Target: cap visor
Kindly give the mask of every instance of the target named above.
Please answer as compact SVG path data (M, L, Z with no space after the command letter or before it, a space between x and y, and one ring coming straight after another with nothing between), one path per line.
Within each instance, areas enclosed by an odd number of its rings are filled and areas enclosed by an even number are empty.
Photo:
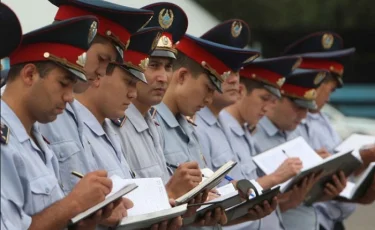
M223 93L221 87L221 83L218 79L217 81L216 78L214 75L208 74L208 77L213 85L214 85L217 91L222 94Z
M281 98L281 94L279 89L276 88L269 85L264 85L264 88L274 95L278 98Z
M176 59L176 55L171 51L165 50L154 50L150 56L155 57L164 57L169 58Z
M317 106L315 101L308 100L296 99L292 99L293 102L299 106L305 108L312 110L318 109L317 108Z
M303 58L310 58L325 59L338 58L348 56L354 53L357 50L354 48L350 48L346 49L335 51L322 52L310 53L299 54L298 56L302 57Z
M142 82L147 84L147 81L143 72L140 71L133 68L131 68L123 64L117 64L119 67L126 71L133 77Z

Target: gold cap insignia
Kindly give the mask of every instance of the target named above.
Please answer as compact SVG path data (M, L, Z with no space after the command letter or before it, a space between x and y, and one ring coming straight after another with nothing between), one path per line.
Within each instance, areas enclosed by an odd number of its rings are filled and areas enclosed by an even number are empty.
M127 50L130 44L131 40L129 38L125 46L125 50Z
M324 72L319 72L316 76L314 80L314 84L317 85L321 83L324 79L326 77L326 73Z
M95 37L97 33L97 23L95 20L91 25L89 31L88 39L88 43L91 43Z
M300 66L302 62L302 58L298 58L298 59L292 67L292 71L296 69Z
M280 87L282 87L282 86L285 82L286 78L285 80L285 77L281 77L283 78L279 78L276 84Z
M162 28L167 29L172 25L174 17L173 11L169 9L162 9L159 14L159 18L158 19L159 23Z
M305 91L304 97L305 99L310 100L314 100L316 97L316 91L315 89L312 89L308 90L306 93Z
M232 36L236 38L237 37L241 34L242 28L242 23L239 21L234 21L232 24L231 28L231 32Z
M159 31L158 33L155 37L151 47L151 50L154 50L157 46L161 37L161 33Z
M171 40L166 36L163 35L163 37L162 35L158 41L157 46L158 47L172 48L173 44Z
M79 57L78 55L78 58L76 62L77 64L83 67L84 67L86 62L87 56L86 52L82 53Z
M144 71L148 66L149 62L149 58L146 58L142 60L141 61L139 65Z
M330 49L332 47L334 40L334 38L332 34L327 34L327 33L323 35L322 38L322 45L324 49Z
M222 77L224 81L228 78L229 78L229 77L231 73L231 71L226 71L228 72L224 72L222 75Z
M258 55L260 54L255 54L257 55L254 55L247 59L243 62L244 64L247 63L251 62L260 56Z

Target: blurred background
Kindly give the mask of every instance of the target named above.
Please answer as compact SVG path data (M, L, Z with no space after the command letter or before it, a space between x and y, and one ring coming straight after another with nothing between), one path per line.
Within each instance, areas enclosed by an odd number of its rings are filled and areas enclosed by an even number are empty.
M354 132L365 134L375 135L375 4L374 0L240 0L178 0L166 2L174 2L184 9L189 19L188 33L199 36L220 22L232 18L238 18L244 20L251 26L251 40L248 47L262 52L263 57L274 57L279 55L287 45L312 32L328 30L334 31L343 37L345 48L356 47L356 54L346 63L344 76L345 84L344 88L337 90L332 96L330 103L324 109L325 113L329 116L338 132L344 138ZM24 33L51 23L57 10L48 0L1 0L16 12L20 19ZM346 223L347 229L373 230L375 225L375 204L364 207L359 207L357 211ZM158 1L148 0L109 0L107 1L132 7L139 7Z

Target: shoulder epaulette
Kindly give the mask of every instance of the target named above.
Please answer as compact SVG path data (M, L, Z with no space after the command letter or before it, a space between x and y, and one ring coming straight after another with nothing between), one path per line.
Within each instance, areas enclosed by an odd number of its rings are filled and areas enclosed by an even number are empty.
M189 116L185 116L186 120L191 124L194 126L197 126L194 121L194 117L192 118Z
M157 111L155 107L151 107L149 111L150 114L152 118L154 118L156 114Z
M1 143L4 144L8 144L9 136L9 130L8 126L2 123L1 124Z
M122 116L124 117L116 119L111 119L112 123L114 123L116 126L121 127L122 127L126 120L126 116Z

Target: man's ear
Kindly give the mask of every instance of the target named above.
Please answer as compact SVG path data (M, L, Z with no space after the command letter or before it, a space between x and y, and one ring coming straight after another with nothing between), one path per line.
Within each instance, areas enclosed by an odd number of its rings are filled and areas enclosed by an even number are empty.
M188 77L189 77L190 73L187 68L183 67L179 68L179 69L175 71L174 75L175 81L176 79L177 84L184 84L184 83ZM173 79L172 80L173 82Z
M93 80L92 81L91 86L97 88L100 86L101 82L103 79L102 78L107 76L99 77L101 76L95 76L97 77Z
M40 77L38 70L35 64L29 63L28 63L21 69L20 73L20 77L24 83L28 86L30 86L34 83L33 82L37 81Z
M247 92L246 88L244 84L240 83L239 86L239 100L244 98L247 94Z

